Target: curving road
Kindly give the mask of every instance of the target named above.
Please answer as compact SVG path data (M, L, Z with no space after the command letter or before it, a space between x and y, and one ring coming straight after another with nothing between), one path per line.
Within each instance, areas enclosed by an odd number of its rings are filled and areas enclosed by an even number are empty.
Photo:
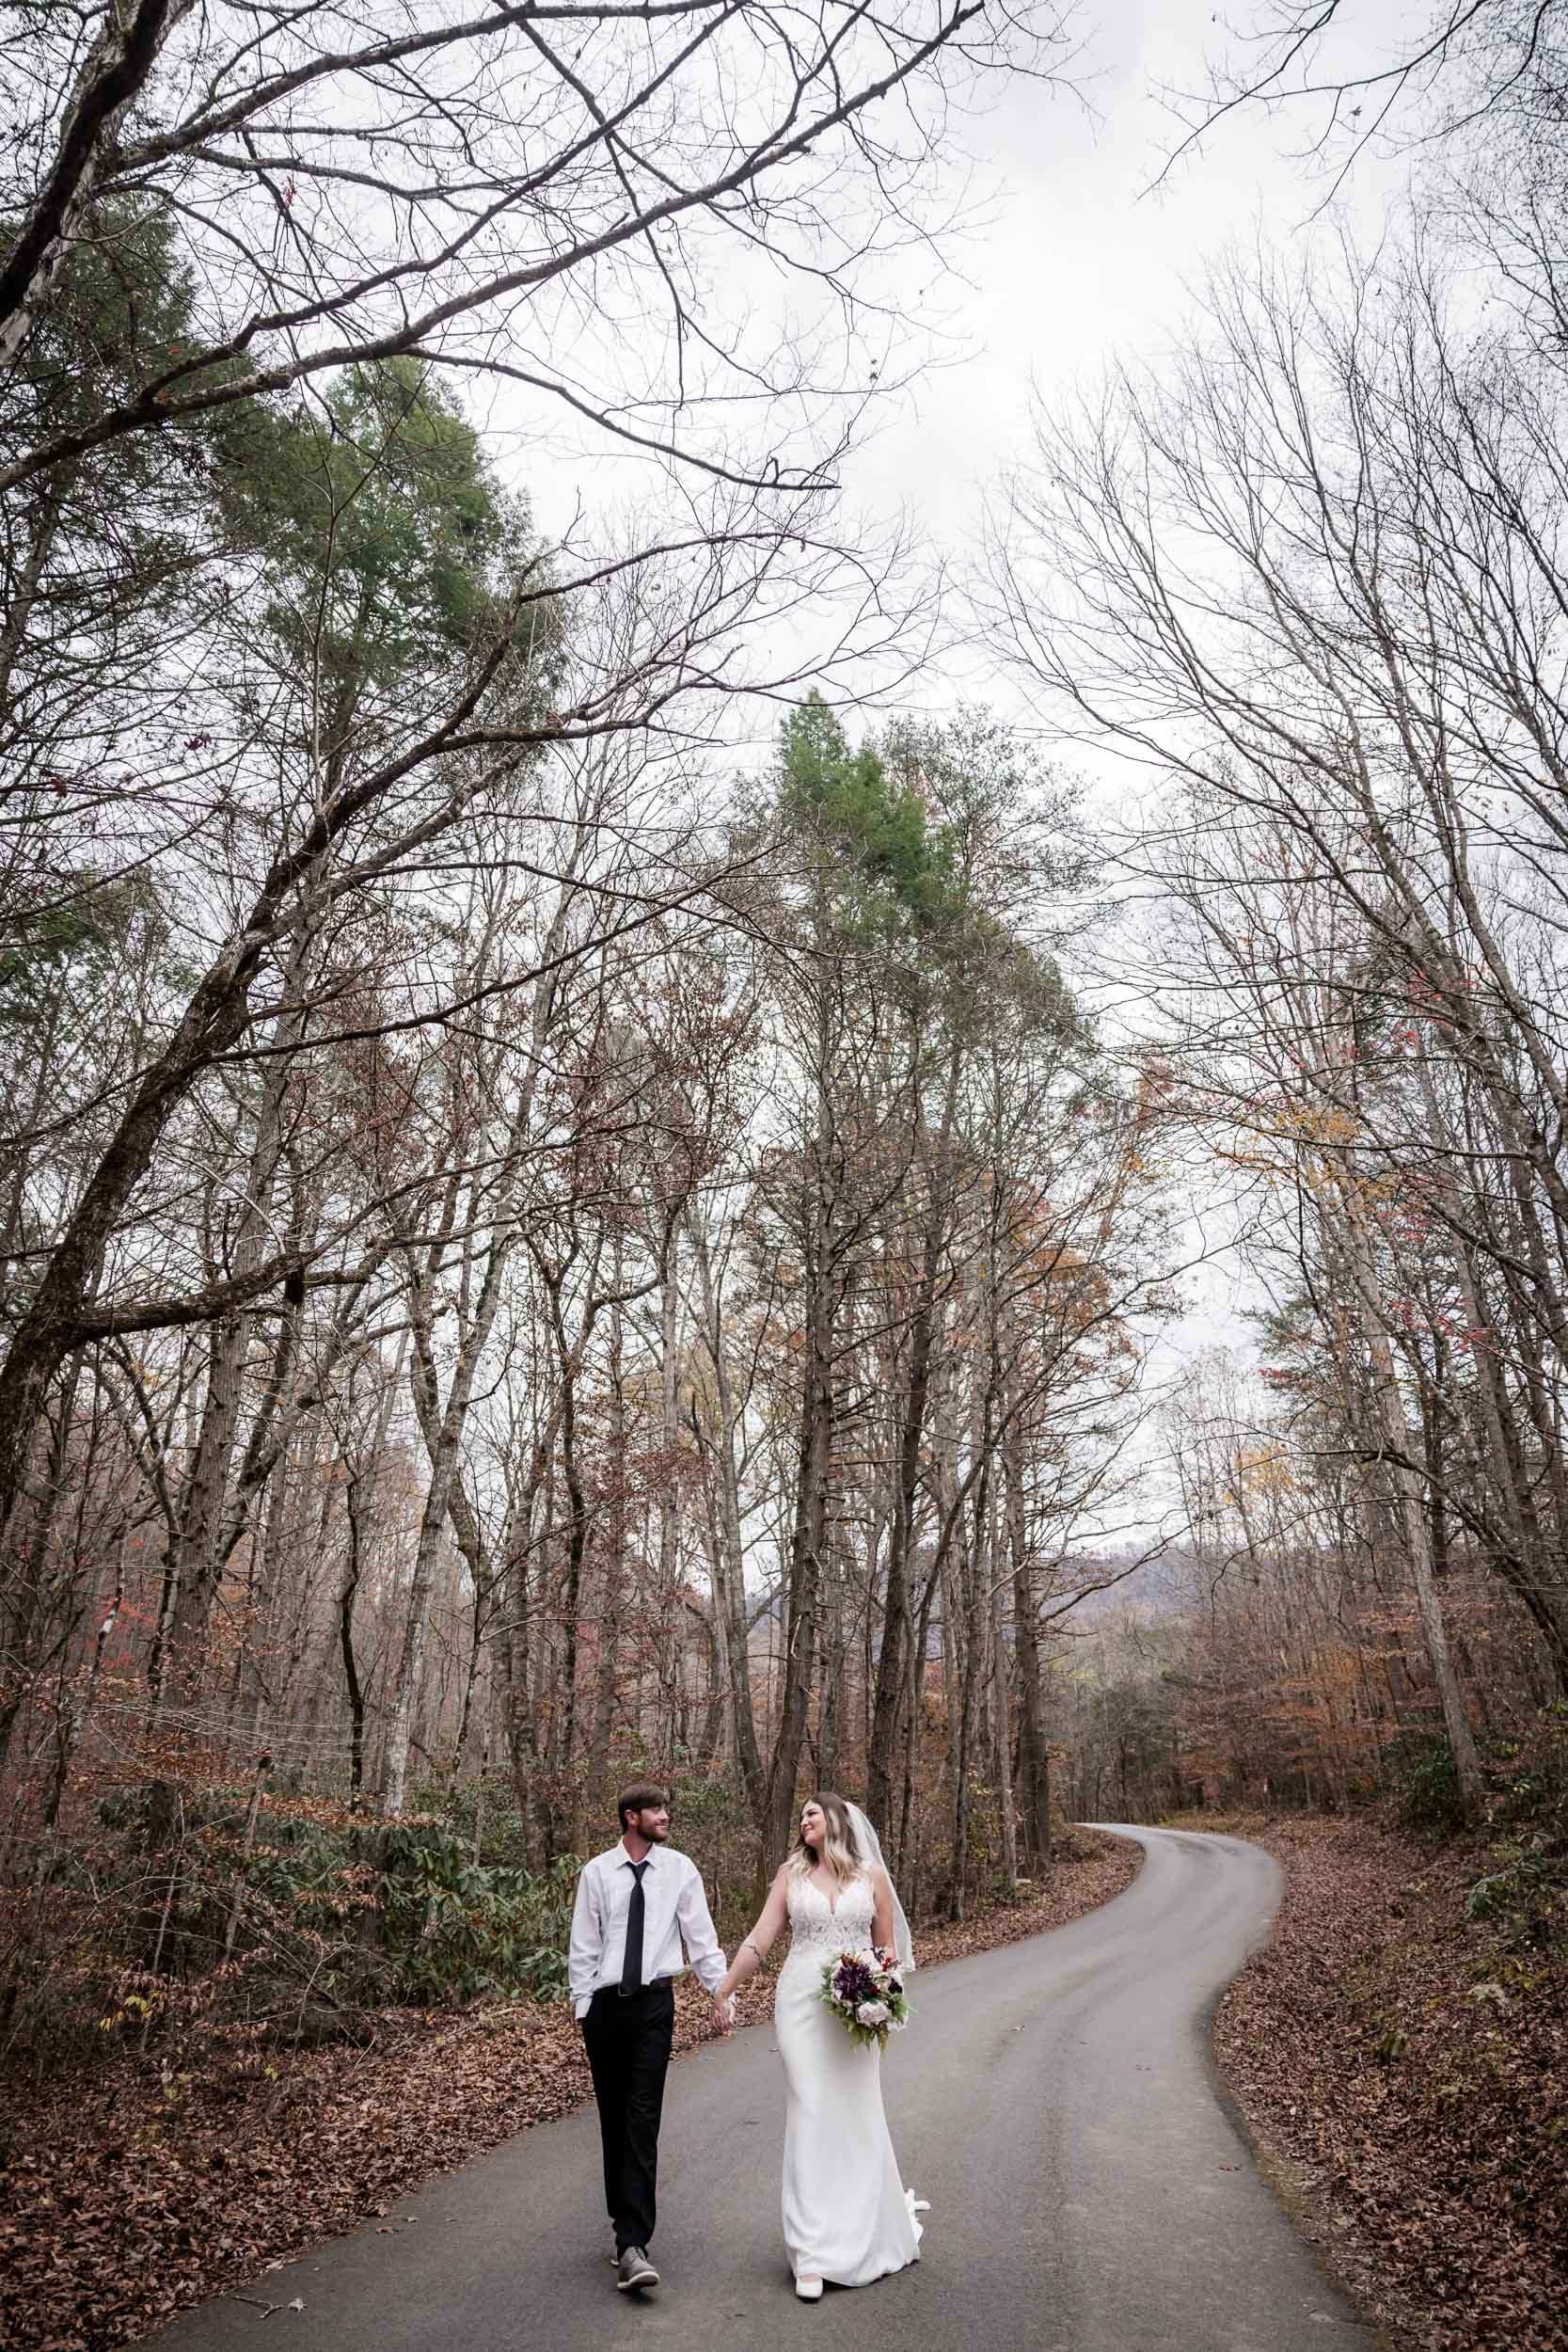
M159 2339L159 2352L224 2352L261 2341L265 2352L614 2351L634 2345L680 2352L761 2352L852 2344L920 2352L1372 2352L1373 2342L1273 2201L1217 2097L1207 2030L1216 1994L1265 1935L1279 1895L1277 1867L1262 1850L1227 1837L1128 1828L1147 1855L1136 1882L1114 1902L1062 1930L916 1978L916 2020L883 2069L890 2120L906 2181L931 2202L923 2262L892 2280L802 2307L792 2295L777 2233L782 2091L770 2030L756 2026L674 2067L666 2098L657 2255L666 2284L649 2298L617 2296L605 2256L595 2120L591 2109L543 2127L394 2206L398 2235L370 2228L267 2276L256 2294L277 2310L225 2297L188 2314Z

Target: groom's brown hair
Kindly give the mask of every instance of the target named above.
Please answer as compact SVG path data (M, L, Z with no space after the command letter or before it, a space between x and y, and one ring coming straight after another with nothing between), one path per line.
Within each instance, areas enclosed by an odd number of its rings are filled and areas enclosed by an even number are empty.
M656 1784L636 1784L623 1790L617 1801L618 1825L623 1834L626 1828L626 1813L658 1808L669 1804L668 1791Z

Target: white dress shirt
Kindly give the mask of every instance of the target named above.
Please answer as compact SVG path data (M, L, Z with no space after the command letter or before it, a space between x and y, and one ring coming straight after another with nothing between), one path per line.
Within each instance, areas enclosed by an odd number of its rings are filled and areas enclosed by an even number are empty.
M694 1973L710 1993L716 1992L727 1965L718 1943L699 1870L689 1857L667 1847L653 1847L642 1874L644 1911L641 1974L644 1983L677 1975L683 1967L682 1943ZM596 1989L620 1984L625 1955L627 1911L636 1879L630 1856L623 1841L586 1863L578 1881L568 1953L569 1991L578 2019L585 2015Z

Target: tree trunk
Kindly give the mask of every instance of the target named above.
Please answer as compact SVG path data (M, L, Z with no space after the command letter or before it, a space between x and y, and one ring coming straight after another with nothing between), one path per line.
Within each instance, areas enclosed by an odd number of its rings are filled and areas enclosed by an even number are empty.
M1015 1661L1019 1704L1019 1750L1018 1781L1026 1851L1033 1873L1050 1867L1053 1843L1048 1739L1043 1705L1034 1571L1028 1549L1021 1437L1016 1425L1010 1427L1003 1448L1001 1466L1006 1488L1006 1521L1012 1573Z
M920 1273L911 1322L909 1375L902 1395L883 1610L883 1622L867 1766L866 1811L874 1822L889 1818L897 1732L903 1703L903 1664L908 1650L909 1565L929 1392L932 1355L938 1326L937 1296L950 1197L948 1161L960 1067L960 1049L956 1043L950 1054L942 1121L929 1158L927 1217Z
M751 1677L744 1576L744 1543L736 1446L740 1416L735 1399L705 1230L694 1220L690 1228L703 1307L705 1341L713 1367L718 1412L713 1455L718 1472L720 1520L712 1553L716 1612L724 1621L724 1649L735 1745L752 1817L760 1834L764 1825L768 1789L757 1740Z
M1388 1464L1423 1636L1439 1699L1463 1807L1471 1814L1479 1807L1482 1790L1479 1761L1451 1656L1433 1573L1429 1526L1419 1492L1419 1474L1413 1466L1415 1447L1400 1392L1393 1348L1382 1315L1370 1247L1353 1200L1345 1199L1340 1222L1362 1310L1362 1326L1371 1361L1376 1412L1390 1456Z
M819 1592L826 1542L832 1421L832 1364L827 1299L820 1290L813 1301L806 1336L806 1360L798 1469L796 1510L787 1581L784 1657L778 1735L770 1770L760 1876L770 1876L788 1845L816 1657Z

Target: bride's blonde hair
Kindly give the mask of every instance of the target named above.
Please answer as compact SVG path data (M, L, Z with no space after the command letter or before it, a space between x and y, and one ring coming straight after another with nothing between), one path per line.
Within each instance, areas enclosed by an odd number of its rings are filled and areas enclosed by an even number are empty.
M799 1833L785 1861L789 1871L804 1877L821 1863L841 1884L846 1884L863 1873L865 1858L861 1852L846 1800L836 1792L817 1791L805 1801L820 1807L826 1822L820 1853L814 1853Z

